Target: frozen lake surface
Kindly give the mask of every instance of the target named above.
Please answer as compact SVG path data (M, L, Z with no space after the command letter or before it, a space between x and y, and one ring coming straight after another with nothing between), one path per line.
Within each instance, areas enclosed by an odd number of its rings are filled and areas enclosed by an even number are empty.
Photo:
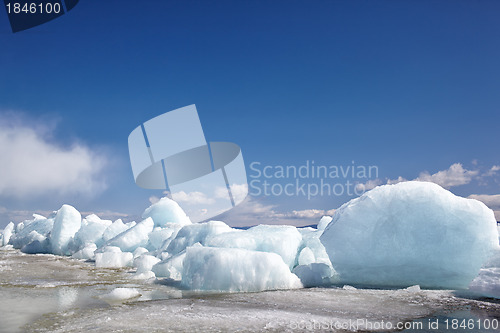
M344 331L396 331L398 324L413 327L415 332L438 332L446 331L445 321L449 320L449 332L500 332L500 328L484 330L484 325L500 319L500 305L489 299L473 299L459 296L456 292L411 288L407 290L382 290L333 287L251 293L198 293L180 289L166 281L147 283L130 279L133 271L126 269L117 270L97 268L91 263L50 255L28 255L12 250L0 250L0 332L196 332L212 332L255 331L259 332ZM474 323L473 329L451 329L451 319L465 319ZM126 301L108 296L113 292L114 296L131 295ZM428 326L439 321L438 329ZM125 288L119 293L113 291L117 288Z

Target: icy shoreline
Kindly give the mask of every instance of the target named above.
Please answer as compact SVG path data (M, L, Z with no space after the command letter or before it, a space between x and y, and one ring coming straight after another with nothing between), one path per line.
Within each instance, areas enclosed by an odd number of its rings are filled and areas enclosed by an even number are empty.
M336 211L333 217L325 216L320 220L317 228L270 225L258 225L244 230L232 228L220 220L193 224L179 205L166 197L144 210L142 221L124 224L121 220L112 221L102 220L96 215L82 216L73 206L65 205L47 217L34 214L34 219L16 224L10 223L2 233L1 244L11 246L25 253L48 253L95 261L95 267L102 268L136 267L136 273L131 279L154 281L157 277L176 280L186 289L226 292L246 292L328 286L335 284L405 288L413 285L443 289L467 289L471 282L474 290L487 296L500 297L500 249L498 232L493 212L479 201L459 197L433 183L417 182L407 182L394 185L380 186L345 204Z
M87 315L93 308L108 309L96 312L96 318L109 311L101 323L115 315L113 307L128 303L140 308L145 301L171 299L194 299L203 316L198 317L198 311L183 313L185 301L178 301L180 308L176 310L174 301L162 305L179 314L183 321L197 325L213 325L208 318L219 317L222 307L244 319L244 325L261 325L267 320L266 328L282 330L293 324L292 316L299 318L296 323L319 325L329 317L336 319L342 328L346 320L369 318L375 313L393 326L380 326L383 331L398 329L397 320L405 321L441 313L445 310L463 310L462 305L475 301L454 297L449 290L461 290L468 297L500 297L500 251L498 231L492 211L479 201L457 197L433 183L410 182L379 187L343 205L333 217L323 216L316 228L268 225L259 225L243 230L233 228L220 221L192 223L178 204L165 197L145 210L141 222L106 221L92 214L84 218L73 206L65 205L48 217L37 215L31 220L9 225L2 233L0 268L2 272L0 291L4 327L11 319L15 323L35 321L37 315L55 311L54 318L63 322L75 313L93 323ZM279 296L274 304L259 303L264 294L254 292L273 291ZM228 331L235 321L224 314L216 325L222 325ZM249 319L243 309L255 299L259 299L257 309L251 308ZM33 314L21 320L26 313L11 304L24 304ZM491 309L497 317L497 305L482 302L480 307ZM32 307L41 299L46 301L42 313ZM116 320L120 322L128 320L118 312ZM400 302L392 311L388 306L394 301ZM58 292L58 302L54 303L54 289ZM296 308L290 315L288 306L293 304ZM324 287L324 289L302 289L305 287ZM355 289L369 286L381 289ZM271 321L270 312L279 317ZM17 287L19 294L11 294ZM370 329L366 324L360 330ZM343 298L346 292L351 299ZM19 295L25 295L19 303ZM313 298L305 300L302 295Z

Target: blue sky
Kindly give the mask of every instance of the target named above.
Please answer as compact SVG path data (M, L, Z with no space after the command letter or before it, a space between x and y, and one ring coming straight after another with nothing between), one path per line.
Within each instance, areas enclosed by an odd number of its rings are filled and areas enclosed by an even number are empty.
M12 34L5 11L0 10L0 124L1 130L0 183L0 226L33 212L45 212L58 209L65 202L82 211L134 218L163 193L141 189L134 184L126 146L129 133L139 124L162 113L195 103L208 141L233 141L241 146L247 169L253 161L266 165L300 166L311 160L318 165L377 165L379 173L366 188L403 178L435 181L461 196L475 195L500 212L499 164L500 46L499 1L96 1L82 0L71 12L42 26ZM253 196L246 205L227 217L233 225L271 222L306 224L353 197L322 195L308 199L301 196ZM282 185L291 180L273 179Z

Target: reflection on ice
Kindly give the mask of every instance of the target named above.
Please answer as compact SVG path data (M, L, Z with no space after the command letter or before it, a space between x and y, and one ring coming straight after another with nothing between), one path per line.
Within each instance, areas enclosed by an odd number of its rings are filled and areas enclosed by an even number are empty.
M70 311L51 316L49 320L41 320L28 325L28 331L47 332L76 332L87 331L100 332L119 331L142 332L227 332L238 331L295 332L310 331L312 327L319 331L329 331L337 327L350 327L349 331L365 331L384 323L384 331L394 331L398 324L407 322L445 312L449 309L468 311L474 316L481 312L482 318L494 318L500 314L500 305L457 298L447 291L414 291L418 288L407 290L372 290L332 288L306 289L252 293L206 294L186 291L183 298L161 300L154 302L136 302L121 306L108 307L103 309L90 309L76 312Z
M52 255L27 255L20 252L3 248L0 253L0 332L4 333L25 332L22 326L38 319L42 321L48 320L42 316L51 313L57 313L73 309L96 308L104 308L109 306L105 301L100 299L99 296L109 293L116 288L123 287L132 288L140 286L142 296L138 299L143 301L173 297L182 297L180 291L169 286L161 285L132 284L129 278L131 274L125 270L105 269L96 269L92 263L83 262Z
M90 263L49 255L27 255L14 251L0 251L0 264L4 267L16 267L16 270L4 270L0 276L0 308L1 332L80 332L84 331L101 332L117 331L144 332L158 331L165 332L202 331L206 332L243 330L248 331L308 331L298 328L313 325L344 325L362 318L364 324L358 327L362 331L368 324L383 321L393 324L436 315L451 310L471 310L473 315L483 318L500 317L500 304L462 298L449 291L421 290L416 286L399 290L367 290L346 286L342 288L319 288L248 293L211 293L182 290L173 280L152 284L128 278L133 275L133 270L123 269L97 269ZM115 296L117 301L108 303L105 295Z

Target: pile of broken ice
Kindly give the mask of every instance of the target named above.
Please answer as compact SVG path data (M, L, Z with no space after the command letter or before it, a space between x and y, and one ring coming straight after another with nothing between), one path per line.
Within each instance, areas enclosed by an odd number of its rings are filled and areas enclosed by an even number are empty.
M500 252L498 232L493 212L479 201L458 197L434 184L421 182L407 182L394 185L381 186L345 204L331 217L323 217L316 228L298 228L291 226L259 225L245 230L232 228L223 222L215 221L193 224L179 206L172 200L164 198L146 209L139 223L102 220L94 214L83 218L75 208L65 205L48 217L34 215L34 219L17 224L9 223L0 236L0 246L10 245L26 253L50 253L94 261L97 267L115 268L128 267L135 270L134 279L178 281L184 288L196 290L235 291L255 291L346 284L363 286L406 287L417 284L429 288L463 289L468 287L472 280L471 290L490 296L500 297Z

